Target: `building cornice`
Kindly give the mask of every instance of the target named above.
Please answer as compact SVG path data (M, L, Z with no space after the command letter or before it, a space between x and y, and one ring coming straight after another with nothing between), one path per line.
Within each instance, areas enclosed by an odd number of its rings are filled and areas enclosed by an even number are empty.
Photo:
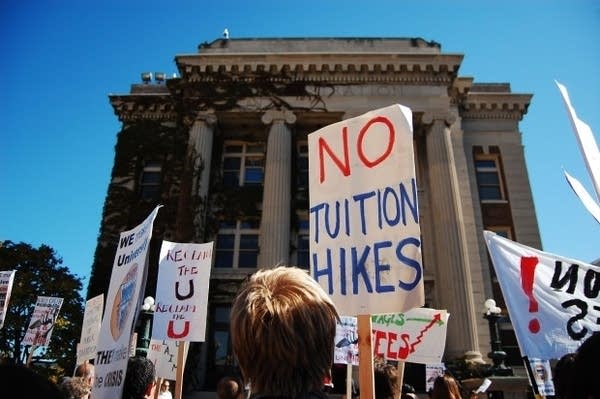
M239 80L248 82L257 79L265 79L275 82L280 81L325 82L330 84L375 82L408 83L423 85L448 85L456 78L463 56L459 54L409 54L387 53L350 53L346 54L334 53L288 53L266 54L237 53L233 54L208 54L180 55L175 58L182 79L189 82L214 82L222 80Z
M115 113L121 122L128 122L140 120L157 120L164 121L171 120L176 120L178 114L175 109L175 106L170 95L160 94L161 95L151 94L143 94L139 95L112 95L108 97Z
M460 106L460 115L462 119L498 119L521 120L527 112L532 96L531 94L497 93L484 93L470 92L463 100Z

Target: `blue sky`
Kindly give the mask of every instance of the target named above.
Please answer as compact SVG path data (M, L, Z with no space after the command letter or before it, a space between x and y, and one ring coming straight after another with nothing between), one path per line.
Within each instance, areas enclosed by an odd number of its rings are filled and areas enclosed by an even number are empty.
M592 195L594 190L554 80L565 84L580 118L590 125L598 142L600 135L600 2L539 0L490 2L472 1L334 1L330 0L276 1L96 1L75 0L33 1L5 0L0 5L1 86L0 109L0 240L51 245L69 268L87 284L94 253L120 125L108 100L108 94L128 94L131 83L139 83L141 71L164 72L170 75L177 72L173 57L178 54L196 53L198 44L216 39L227 27L231 37L418 37L439 42L444 52L465 54L459 75L473 77L476 82L509 82L514 92L535 95L521 126L525 152L544 251L587 262L600 258L600 227L575 196L562 176L562 167L581 181Z

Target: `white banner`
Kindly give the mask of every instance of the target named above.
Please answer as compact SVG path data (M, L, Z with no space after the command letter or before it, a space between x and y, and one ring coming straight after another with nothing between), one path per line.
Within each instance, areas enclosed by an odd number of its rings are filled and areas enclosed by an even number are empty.
M37 298L36 305L33 311L28 328L22 342L23 346L31 345L36 346L46 346L49 344L55 322L57 318L63 302L63 298L56 297L38 296Z
M489 231L484 231L484 236L519 344L522 355L530 358L543 360L558 359L564 354L576 351L580 344L595 331L600 331L600 302L598 298L600 287L600 268L586 263L543 252L509 240Z
M373 349L374 355L383 357L388 360L425 364L440 363L445 349L447 325L449 315L446 311L426 308L416 308L403 313L371 315Z
M104 306L104 294L100 294L86 302L82 326L80 341L77 347L77 364L81 364L86 360L94 359L96 355L97 344L101 323Z
M311 274L332 298L340 314L353 315L399 312L424 305L424 297L417 187L415 175L412 124L412 114L409 108L399 105L392 105L363 115L330 125L308 135L310 212L310 254Z
M7 311L16 270L10 271L0 271L0 330L3 326L4 322Z
M141 287L145 284L147 258L153 227L153 223L160 206L157 206L141 224L130 230L120 234L108 292L106 299L106 309L104 313L97 345L97 353L95 361L95 380L91 395L91 399L109 399L121 397L129 355L130 340L132 333L133 323L137 316Z
M162 340L170 340L204 342L205 338L209 285L212 260L213 242L201 244L185 243L178 243L163 241L160 254L156 299L156 306L153 318L152 338Z

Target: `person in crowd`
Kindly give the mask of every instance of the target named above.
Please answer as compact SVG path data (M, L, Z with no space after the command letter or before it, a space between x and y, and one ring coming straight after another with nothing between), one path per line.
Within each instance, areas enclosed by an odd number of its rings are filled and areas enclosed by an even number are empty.
M63 394L65 399L88 399L90 395L91 390L91 386L88 381L88 380L83 377L76 377L67 377L63 378L59 386L59 388Z
M166 379L163 379L161 383L159 392L158 397L158 399L172 399L172 394L170 390L170 381Z
M232 305L230 320L232 347L244 379L249 384L252 398L267 396L282 398L323 398L327 397L323 390L323 381L331 377L336 329L336 322L340 320L338 313L331 299L316 281L303 268L280 266L270 269L262 269L254 273L242 285Z
M575 358L573 380L572 389L573 387L572 395L566 395L570 399L600 399L600 380L599 376L600 364L600 331L596 331L585 340L580 346L575 353Z
M129 357L125 378L122 399L140 399L153 398L155 390L155 366L150 360L145 357L139 356Z
M418 399L418 397L415 390L413 386L408 384L404 384L402 385L401 394L401 399Z
M45 377L39 374L34 370L22 364L4 363L0 363L0 383L5 389L6 396L10 396L6 392L6 387L13 387L13 393L10 397L25 398L63 399L64 395L56 384ZM19 385L14 387L15 383Z
M575 353L567 353L560 358L554 366L553 375L553 381L556 397L562 399L567 399L570 392L572 392L573 387L572 387L574 375L575 363Z
M457 381L450 375L446 374L437 377L434 381L433 388L430 397L433 399L461 399L462 397Z
M398 399L400 392L398 369L394 365L387 363L385 359L379 356L375 357L373 363L374 381L375 399Z
M244 399L244 387L242 382L240 379L233 376L223 376L219 381L217 385L217 395L218 399Z
M88 359L86 361L78 365L75 369L74 376L84 378L88 382L91 387L94 382L95 372L95 368L94 364L90 363Z

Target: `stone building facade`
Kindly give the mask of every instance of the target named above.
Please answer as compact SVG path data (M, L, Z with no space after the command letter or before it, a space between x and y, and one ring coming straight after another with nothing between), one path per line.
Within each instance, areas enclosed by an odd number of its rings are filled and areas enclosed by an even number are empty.
M413 113L414 142L427 307L446 309L451 314L444 360L460 359L468 350L486 354L490 349L490 335L487 322L482 316L485 299L493 298L505 308L486 250L482 230L492 230L531 247L542 248L519 127L533 95L512 93L508 83L476 83L473 78L459 75L463 54L443 53L439 44L418 38L291 38L287 39L221 39L199 45L197 53L174 56L179 75L170 79L159 73L131 86L130 94L110 95L110 101L122 126L115 149L115 162L105 204L88 294L88 298L107 291L118 235L138 223L159 203L164 205L157 217L151 249L146 296L155 294L158 256L161 241L196 242L215 241L214 263L211 272L206 343L191 345L184 391L211 391L220 375L236 367L229 344L228 311L239 282L255 270L282 262L308 268L308 168L307 135L324 126L396 103L410 107ZM508 320L500 325L506 351L518 357L516 345Z

